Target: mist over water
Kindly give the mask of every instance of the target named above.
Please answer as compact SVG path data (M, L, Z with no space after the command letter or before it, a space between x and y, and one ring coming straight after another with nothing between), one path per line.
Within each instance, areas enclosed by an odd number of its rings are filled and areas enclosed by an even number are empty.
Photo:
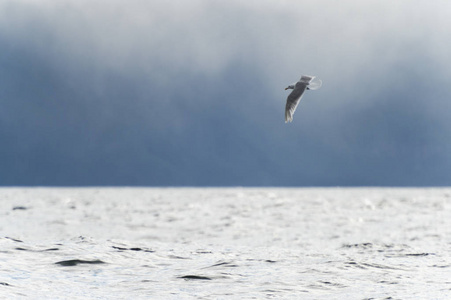
M0 262L0 298L69 299L150 299L387 299L449 299L451 295L451 220L451 189L325 189L235 188L222 189L82 188L67 189L51 188L2 188L0 192Z

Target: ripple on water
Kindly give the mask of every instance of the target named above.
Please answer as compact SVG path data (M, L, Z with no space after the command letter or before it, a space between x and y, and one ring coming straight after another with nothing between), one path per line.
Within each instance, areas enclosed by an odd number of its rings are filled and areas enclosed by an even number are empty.
M451 299L449 273L451 268L450 239L451 192L434 190L336 189L228 189L68 189L8 190L9 197L4 197L0 188L0 227L5 237L0 237L0 298L9 299L24 297L34 298L165 299L254 299L271 298L312 299L340 299Z

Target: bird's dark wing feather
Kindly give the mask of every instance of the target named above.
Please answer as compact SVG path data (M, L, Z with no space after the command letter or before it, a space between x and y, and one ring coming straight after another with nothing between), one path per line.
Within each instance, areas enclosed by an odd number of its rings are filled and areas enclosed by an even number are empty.
M291 122L293 118L293 115L307 86L307 84L299 84L299 81L296 85L295 89L288 95L286 104L285 115L285 122Z

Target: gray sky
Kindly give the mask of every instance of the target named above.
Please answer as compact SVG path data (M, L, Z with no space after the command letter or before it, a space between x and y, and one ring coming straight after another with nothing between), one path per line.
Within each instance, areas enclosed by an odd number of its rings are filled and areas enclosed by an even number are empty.
M365 185L408 186L451 185L451 121L450 115L451 75L451 5L449 1L389 0L367 1L158 1L39 0L1 0L0 5L0 145L0 185L187 185L354 186ZM285 87L299 79L302 74L316 75L324 81L321 90L306 92L290 124L284 124Z

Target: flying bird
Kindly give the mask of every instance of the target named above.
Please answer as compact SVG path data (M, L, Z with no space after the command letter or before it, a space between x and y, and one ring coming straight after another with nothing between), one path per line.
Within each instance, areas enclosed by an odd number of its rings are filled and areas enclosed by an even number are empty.
M292 122L294 113L302 97L305 90L315 90L320 88L322 84L322 81L318 79L319 80L313 81L316 76L303 75L299 81L285 88L285 90L292 89L294 90L288 95L286 104L285 113L285 123Z

